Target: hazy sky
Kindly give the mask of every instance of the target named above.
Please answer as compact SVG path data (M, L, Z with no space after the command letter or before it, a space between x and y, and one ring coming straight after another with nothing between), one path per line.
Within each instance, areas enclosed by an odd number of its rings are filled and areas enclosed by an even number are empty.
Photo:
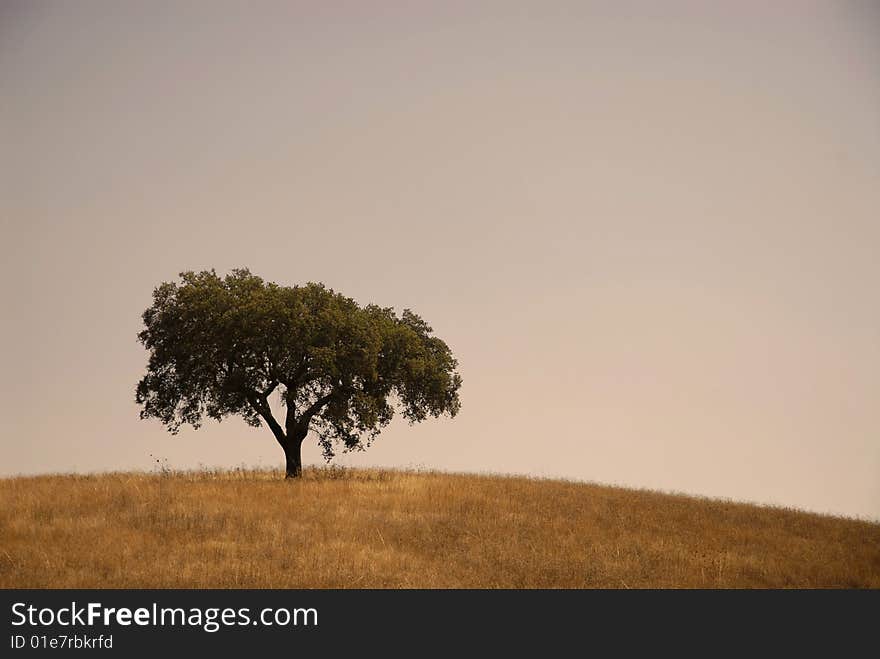
M126 3L4 1L0 7L0 193L3 304L0 474L152 468L151 453L174 467L282 465L282 454L270 432L232 419L171 437L157 421L140 421L133 396L148 355L135 339L154 286L186 269L247 267L267 279L287 284L319 280L359 301L417 310L456 351L463 379L461 416L411 427L397 419L369 450L340 462L555 476L678 491L880 518L880 11L868 3L476 2ZM318 464L320 450L309 440L303 457Z

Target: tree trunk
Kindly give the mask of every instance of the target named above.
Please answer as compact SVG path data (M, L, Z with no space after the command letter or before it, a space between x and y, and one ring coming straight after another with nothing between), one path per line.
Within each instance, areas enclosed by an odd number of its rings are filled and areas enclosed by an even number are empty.
M284 448L286 463L286 479L295 478L300 478L302 474L302 469L301 450L302 440L295 437L288 437L288 439L283 448Z

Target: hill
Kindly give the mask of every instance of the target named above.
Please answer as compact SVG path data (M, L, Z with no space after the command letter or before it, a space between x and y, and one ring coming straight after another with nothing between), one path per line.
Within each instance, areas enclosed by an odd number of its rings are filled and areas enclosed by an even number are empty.
M263 471L133 473L28 477L0 479L0 587L7 588L210 588L448 588L843 587L880 587L880 524L782 509L580 483L522 478L374 470L309 469L301 481L284 481L278 473Z

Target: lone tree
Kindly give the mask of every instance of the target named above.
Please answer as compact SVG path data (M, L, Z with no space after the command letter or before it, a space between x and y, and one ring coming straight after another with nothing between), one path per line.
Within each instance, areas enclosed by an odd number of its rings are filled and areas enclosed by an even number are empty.
M220 421L227 415L240 415L251 427L266 423L285 453L287 478L298 478L302 473L301 444L313 430L328 462L340 445L344 451L366 448L392 418L396 406L411 423L446 414L454 417L460 407L458 392L461 382L451 350L417 314L405 309L399 317L393 309L370 304L364 307L319 283L290 287L268 282L240 268L221 278L213 271L180 273L181 283L163 283L153 291L153 304L142 314L145 327L137 336L150 353L146 374L137 385L136 402L142 405L140 418L158 418L174 435L184 423L198 429L204 416ZM274 417L268 398L278 389L287 411L282 423Z

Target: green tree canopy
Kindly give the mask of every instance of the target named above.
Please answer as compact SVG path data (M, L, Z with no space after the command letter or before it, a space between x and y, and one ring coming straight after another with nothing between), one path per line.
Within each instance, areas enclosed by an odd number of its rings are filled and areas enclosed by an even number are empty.
M418 315L407 309L398 316L393 309L369 304L364 307L319 283L290 287L268 282L240 268L221 278L214 270L180 273L181 282L163 283L153 291L153 304L142 314L145 327L137 336L149 353L147 371L136 387L136 402L142 406L140 418L157 418L174 434L186 423L198 428L205 416L219 421L229 415L239 415L252 427L266 423L285 453L288 478L301 475L301 443L313 431L328 461L340 447L343 451L366 448L398 410L411 422L458 413L460 380L451 350ZM287 412L281 421L275 419L268 398L278 389Z

